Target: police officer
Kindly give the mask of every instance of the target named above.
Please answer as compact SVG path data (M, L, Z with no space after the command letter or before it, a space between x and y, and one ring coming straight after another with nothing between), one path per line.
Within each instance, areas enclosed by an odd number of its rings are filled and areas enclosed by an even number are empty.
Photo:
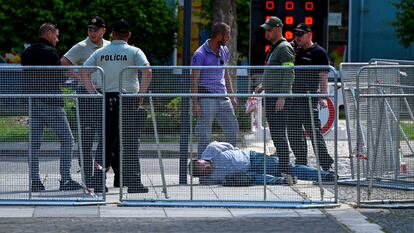
M104 69L105 89L105 118L106 132L105 136L106 148L105 152L107 157L113 156L113 160L111 164L115 174L115 179L114 186L119 185L115 183L120 179L119 155L120 151L118 122L119 124L119 92L132 93L146 93L151 80L151 69L142 69L142 80L140 84L137 77L137 71L133 72L129 72L123 81L122 87L119 86L119 78L121 70L128 66L151 66L142 50L133 46L128 45L128 41L131 36L130 27L129 23L123 19L114 23L112 35L113 40L111 44L103 48L96 51L85 61L84 65L91 66L98 66ZM138 100L134 98L124 98L123 107L123 149L123 171L124 183L128 188L128 193L147 193L149 189L141 184L140 166L138 154L139 146L138 129L136 116L138 107L142 102L142 97ZM86 88L89 92L95 91L90 80L83 80Z
M288 131L289 141L291 148L295 155L296 160L295 165L307 165L307 144L303 129L310 133L311 142L315 151L314 137L313 139L311 116L309 109L308 98L293 98L289 106L291 117L289 122ZM329 59L325 49L312 41L312 31L310 26L301 22L295 29L295 40L297 47L295 61L295 65L301 66L318 65L329 65ZM296 69L295 72L295 79L292 88L293 93L314 93L328 94L328 75L329 69L325 70ZM323 170L329 171L333 162L333 160L328 153L324 139L320 131L321 123L319 117L319 112L317 106L318 102L321 107L327 107L326 98L312 99L312 109L314 117L314 121L316 140L316 144L318 151L320 164Z
M102 107L101 99L93 98L79 98L79 104L80 120L82 140L81 140L84 158L84 163L85 179L87 187L93 187L95 192L102 192L102 171L96 169L93 173L94 166L96 168L93 162L92 150L95 134L102 135L101 130L101 125L102 119L100 114ZM62 65L68 66L73 65L81 66L90 55L95 51L100 48L110 44L110 41L103 39L103 37L106 31L106 27L104 19L98 16L93 16L88 23L88 37L74 45L70 50L65 53L61 60ZM102 78L95 73L94 80L95 84L98 88L101 86ZM77 92L83 94L88 93L83 85L79 85ZM101 158L96 158L96 162L100 164L101 163ZM94 177L91 176L95 173Z

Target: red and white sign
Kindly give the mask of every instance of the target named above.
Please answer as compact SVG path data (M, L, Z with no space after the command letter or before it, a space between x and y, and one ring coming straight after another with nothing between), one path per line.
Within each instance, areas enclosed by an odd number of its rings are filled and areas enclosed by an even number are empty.
M327 97L326 99L327 101L327 107L325 108L320 108L319 104L318 106L319 112L319 118L321 122L321 132L323 136L324 136L329 133L329 132L333 125L335 117L335 109L334 104L331 98ZM309 136L309 132L306 131L305 134L308 138L310 135Z

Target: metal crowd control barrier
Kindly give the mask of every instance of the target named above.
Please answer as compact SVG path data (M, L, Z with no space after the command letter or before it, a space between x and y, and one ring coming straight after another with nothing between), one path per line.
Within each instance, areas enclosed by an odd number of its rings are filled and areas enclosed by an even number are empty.
M406 65L412 65L414 61L393 60L385 59L371 59L369 63L341 63L339 72L341 77L345 113L346 117L346 126L348 138L348 142L350 165L350 170L348 174L352 179L356 179L356 162L355 158L359 158L361 161L361 171L364 177L365 177L368 170L366 151L366 142L364 135L360 135L361 141L358 155L356 151L356 135L357 129L363 127L362 125L357 126L356 105L357 107L356 92L356 77L359 70L363 67L369 65L396 65L400 63ZM410 86L414 85L413 77L407 77L401 80L401 85ZM366 102L360 102L362 112L367 109ZM413 98L406 98L405 100L407 105L413 103ZM404 92L414 93L413 90L405 89ZM361 122L367 122L363 118ZM409 110L406 114L410 114ZM362 116L362 117L366 116L366 114Z
M92 77L92 84L97 89L103 88L103 71L100 67L60 66L0 66L0 79L14 80L15 85L11 87L0 86L0 98L3 105L8 106L6 109L16 108L20 111L1 111L0 120L1 127L0 148L0 204L35 205L74 205L97 204L105 202L104 175L97 176L105 171L93 168L100 163L104 168L103 153L105 149L102 133L104 129L104 116L103 93L89 93L77 87L82 73L86 79ZM103 192L94 192L100 188Z
M357 73L356 86L356 106L357 126L356 141L357 145L356 149L358 154L364 143L366 150L362 153L366 153L366 165L362 173L360 160L357 162L357 205L364 207L377 207L386 206L390 207L413 206L414 202L414 173L413 140L412 136L414 121L411 108L406 98L414 96L413 94L405 94L405 90L413 91L414 86L401 84L408 75L412 76L414 72L414 65L371 65L362 67Z
M330 94L307 93L293 94L273 94L266 80L265 86L267 92L263 94L242 93L232 94L218 94L203 92L202 88L198 94L189 93L194 70L200 71L201 75L221 75L224 67L206 67L184 66L169 67L151 66L152 76L151 93L133 93L127 91L131 84L131 77L141 79L141 71L150 67L127 67L120 73L120 113L121 169L135 160L140 160L140 170L127 171L121 170L120 203L125 206L194 206L275 207L317 207L338 206L338 193L336 181L338 149L337 134L337 111L335 111L334 140L323 142L316 140L319 129L316 106L320 98L331 97L337 109L337 92ZM294 177L286 176L280 177L278 173L278 155L273 143L267 143L266 134L261 139L244 140L246 134L251 134L250 113L246 113L245 104L250 97L263 97L264 104L272 99L286 97L285 108L292 110L286 117L287 121L291 122L299 116L295 110L304 109L307 117L315 119L306 126L309 131L305 134L302 128L291 140L305 138L299 149L307 153L308 166L294 166L293 171ZM330 72L334 73L336 83L338 75L334 68L326 66L298 67L272 67L231 66L225 67L234 81L246 78L252 83L258 84L260 80L253 80L261 77L265 79L283 78L296 73L316 80ZM211 104L202 106L222 108L215 113L222 118L231 117L231 113L223 114L230 105L230 98L237 97L238 105L234 110L238 123L236 146L223 143L209 144L208 148L217 152L211 154L208 149L199 154L200 140L205 139L200 136L208 132L211 124L211 141L226 142L232 139L230 132L226 135L222 129L228 127L230 123L211 122L204 128L197 124L200 120L193 111L195 97ZM197 174L199 167L189 161L210 157L219 157L222 161L212 159L212 173L206 177L204 173ZM145 122L141 118L133 117L127 112L134 112L137 106L134 100L141 97L145 99L146 108L151 110ZM142 184L150 189L148 193L129 193L128 187L136 176L140 172ZM245 159L245 163L239 166L223 162L223 156L236 163L240 160L233 160L233 153ZM332 172L323 171L320 165L324 164L325 170L331 161L326 161L326 152L333 158ZM289 155L292 164L296 160L293 153ZM139 150L131 149L131 145L139 145ZM241 73L245 73L247 77L236 76ZM255 88L239 88L239 90L250 90ZM327 151L319 144L326 144ZM270 126L280 122L268 122ZM313 150L312 144L319 145ZM305 139L306 134L312 138ZM246 72L236 72L244 69Z
M347 131L349 156L350 169L347 173L354 180L356 172L355 173L356 162L355 158L364 158L363 148L365 144L362 144L360 150L360 154L357 155L356 150L356 130L358 127L356 123L357 118L355 114L356 112L356 105L357 105L355 92L356 88L356 76L359 69L364 66L369 64L367 63L341 63L339 72L341 77L343 100L344 104L344 108L346 119L346 127Z
M383 62L392 63L394 63L400 65L414 65L414 61L412 60L406 60L390 59L383 59L377 58L373 58L368 62L371 64L380 62L379 63Z

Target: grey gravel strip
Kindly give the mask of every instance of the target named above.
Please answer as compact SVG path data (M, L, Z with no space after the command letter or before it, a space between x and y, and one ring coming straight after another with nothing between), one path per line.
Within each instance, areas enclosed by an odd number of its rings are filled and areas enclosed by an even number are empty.
M379 225L383 228L385 232L402 233L414 232L414 209L361 209L359 210L363 215L367 216L369 221L375 223Z

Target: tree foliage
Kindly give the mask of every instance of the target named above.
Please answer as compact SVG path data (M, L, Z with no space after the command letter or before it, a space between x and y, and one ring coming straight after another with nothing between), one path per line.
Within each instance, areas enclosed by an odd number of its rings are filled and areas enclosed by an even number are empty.
M238 50L239 54L243 56L248 57L249 53L249 48L250 40L249 36L250 20L250 0L237 0L237 22L239 30L238 31Z
M170 57L174 47L175 35L178 25L173 9L167 5L165 0L73 0L69 1L63 0L45 0L41 1L9 0L0 0L0 19L2 23L2 32L0 35L0 51L9 51L13 48L18 48L22 49L24 43L34 43L37 39L39 26L45 22L49 22L57 24L60 30L60 41L57 46L62 54L77 42L83 39L87 36L87 22L93 16L98 15L104 18L109 27L104 38L108 38L112 23L122 18L128 21L131 25L132 37L129 42L143 50L152 64L164 64Z
M238 36L237 13L237 7L236 0L230 0L226 1L218 0L211 0L211 4L212 24L213 25L218 22L225 22L230 26L231 30L230 34L231 40L226 44L229 48L230 54L230 58L229 65L237 65L237 44Z
M239 55L244 56L248 56L249 50L249 34L250 12L250 0L236 0L237 24L237 51ZM205 28L210 29L211 28L212 14L213 14L212 9L212 0L202 0L202 11L200 15L202 19L203 25Z
M414 0L401 0L392 4L397 8L396 18L396 21L392 22L392 24L395 28L395 31L399 40L400 44L407 48L414 40Z

